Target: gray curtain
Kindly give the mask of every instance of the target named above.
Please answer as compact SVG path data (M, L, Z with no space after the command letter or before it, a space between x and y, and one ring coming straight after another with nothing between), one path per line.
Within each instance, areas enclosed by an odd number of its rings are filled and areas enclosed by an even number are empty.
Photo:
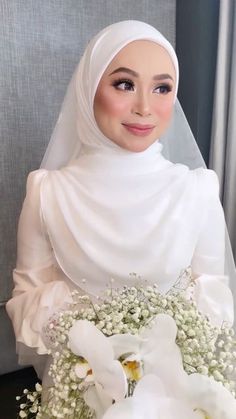
M207 166L209 161L211 125L213 102L215 76L217 52L218 24L219 24L219 6L220 0L178 0L176 4L176 49L180 66L180 80L178 97L183 108L202 154Z
M11 326L5 312L4 305L11 294L12 284L12 270L15 265L16 247L16 233L18 218L25 192L25 184L27 173L38 168L59 112L60 106L71 75L88 40L103 27L116 21L127 19L136 19L145 21L156 27L175 45L175 30L176 0L170 0L52 0L0 0L0 180L1 195L0 216L0 374L14 370L17 366L14 338Z
M212 134L210 158L210 167L216 171L219 177L220 183L220 190L230 237L235 258L236 260L236 166L235 162L236 156L236 0L221 0L220 5L219 27L218 48L217 68L215 86L215 93L213 114L212 127Z

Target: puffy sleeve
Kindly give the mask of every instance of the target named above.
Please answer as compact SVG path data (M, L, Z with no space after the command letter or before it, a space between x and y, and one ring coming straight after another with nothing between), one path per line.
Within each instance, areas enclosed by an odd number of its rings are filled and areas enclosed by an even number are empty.
M199 197L202 203L202 212L198 214L202 221L199 235L192 261L192 271L195 278L195 283L193 291L193 296L200 310L206 314L216 326L221 326L222 322L226 322L232 325L234 320L234 306L232 293L229 287L229 278L225 276L225 240L226 226L223 209L219 197L219 185L217 176L215 172L211 170L202 169L197 172L198 178Z
M17 244L17 264L13 273L14 285L13 296L7 303L7 311L12 321L17 343L24 344L27 348L32 348L39 354L46 354L47 350L42 338L42 327L50 316L67 302L70 301L70 291L68 286L64 280L58 280L54 256L43 220L41 212L40 201L40 188L44 178L47 174L47 170L38 170L29 174L27 182L27 191L19 221Z
M201 221L201 228L192 261L192 268L194 275L198 276L202 274L209 274L224 275L225 249L225 222L223 210L219 197L219 185L217 176L215 172L211 170L202 169L197 172L198 182L199 198L202 203L202 212L198 214Z

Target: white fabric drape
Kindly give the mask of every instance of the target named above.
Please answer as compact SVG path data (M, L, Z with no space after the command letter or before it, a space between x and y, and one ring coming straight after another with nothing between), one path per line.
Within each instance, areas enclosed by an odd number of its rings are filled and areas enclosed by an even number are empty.
M215 93L212 126L212 132L210 162L210 167L217 172L220 182L220 192L232 245L234 256L236 259L236 167L235 163L236 149L236 0L220 0L218 52L215 88Z

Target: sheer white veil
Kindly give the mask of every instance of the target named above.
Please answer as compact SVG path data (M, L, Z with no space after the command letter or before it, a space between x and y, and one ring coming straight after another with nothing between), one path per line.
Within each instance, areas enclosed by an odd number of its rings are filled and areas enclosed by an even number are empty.
M41 163L41 167L49 169L56 169L66 165L72 160L78 156L80 149L82 143L92 141L93 145L96 140L99 145L104 144L109 147L117 147L113 142L108 142L98 129L93 114L93 102L96 90L101 77L107 66L118 52L126 45L135 40L142 39L154 41L165 48L171 57L176 71L176 96L178 87L179 73L178 61L174 49L164 36L153 27L145 23L137 21L123 21L111 25L105 28L100 32L90 41L80 62L73 75L68 87L59 117L49 143L48 147ZM185 164L191 168L202 167L206 166L192 134L183 111L179 103L178 99L176 99L171 126L161 140L164 144L163 153L165 157L172 161Z
M126 45L135 40L149 40L157 43L167 50L173 62L176 73L176 96L178 86L179 73L178 62L174 49L164 36L153 27L143 22L127 20L110 25L97 34L89 43L72 77L67 90L60 114L41 164L41 168L56 169L67 165L79 155L82 143L115 148L118 146L106 138L97 127L93 112L93 102L96 90L101 77L107 66L118 52ZM172 121L168 130L160 140L163 144L163 155L172 162L185 164L191 169L206 166L179 102L176 97ZM232 290L236 296L236 280L235 268L228 233L226 227L226 242L225 271L230 277Z

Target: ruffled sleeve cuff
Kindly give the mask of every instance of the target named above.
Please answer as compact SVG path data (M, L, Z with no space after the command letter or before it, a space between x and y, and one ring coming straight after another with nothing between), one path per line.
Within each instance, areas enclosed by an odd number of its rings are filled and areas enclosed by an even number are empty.
M54 313L60 310L72 301L70 289L64 281L55 281L33 289L18 295L9 300L6 307L8 314L12 321L17 342L19 342L31 348L35 348L36 352L41 355L49 352L45 345L42 334L43 327L51 316Z
M208 318L213 326L220 327L224 324L232 328L234 321L234 305L233 296L231 291L228 285L228 279L226 276L222 276L202 274L202 275L195 279L194 283L191 289L190 296L196 303L198 310Z

